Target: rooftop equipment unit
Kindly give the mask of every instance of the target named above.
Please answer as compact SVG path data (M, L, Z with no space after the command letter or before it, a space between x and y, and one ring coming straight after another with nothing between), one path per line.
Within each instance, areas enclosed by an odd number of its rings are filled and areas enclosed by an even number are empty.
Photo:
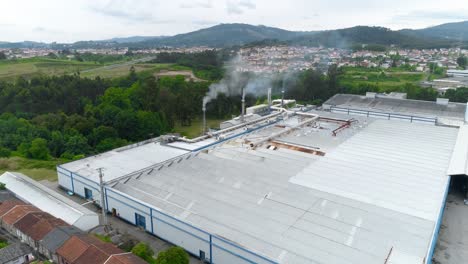
M448 105L449 103L449 99L441 98L437 98L436 100L436 104L439 105Z

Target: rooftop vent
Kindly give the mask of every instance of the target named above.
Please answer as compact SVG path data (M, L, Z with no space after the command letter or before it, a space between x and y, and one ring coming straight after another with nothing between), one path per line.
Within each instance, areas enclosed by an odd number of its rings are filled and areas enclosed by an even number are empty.
M436 104L441 105L448 105L449 103L449 99L441 98L437 98L436 100Z

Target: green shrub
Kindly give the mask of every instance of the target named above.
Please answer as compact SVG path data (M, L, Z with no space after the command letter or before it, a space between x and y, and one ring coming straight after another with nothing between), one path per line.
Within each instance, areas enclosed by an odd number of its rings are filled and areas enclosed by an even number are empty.
M4 248L4 247L8 246L8 244L7 240L0 238L0 249Z
M102 241L107 243L111 243L111 239L109 235L106 235L94 234L95 238L96 237Z
M162 251L159 253L155 263L158 264L188 264L189 262L189 256L188 254L183 248L179 247L172 247L165 251Z
M6 190L6 185L5 184L0 182L0 190ZM0 241L0 245L2 242L4 241Z
M149 263L155 263L155 261L153 257L154 253L152 249L145 243L141 242L137 244L132 248L131 252L136 255L143 259Z
M46 140L42 138L36 138L31 142L31 146L29 150L30 157L34 159L45 160L49 159L50 156L49 151L47 144L47 140Z
M11 153L10 149L2 147L0 147L0 157L8 157L12 154Z

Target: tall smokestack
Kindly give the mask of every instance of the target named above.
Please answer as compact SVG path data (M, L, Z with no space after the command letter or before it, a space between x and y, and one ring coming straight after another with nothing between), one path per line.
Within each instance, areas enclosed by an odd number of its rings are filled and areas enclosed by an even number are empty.
M205 134L206 132L206 107L204 103L202 108L203 114L203 116L202 127L203 125L202 129L202 133Z
M271 94L272 92L272 88L268 88L267 98L268 104L268 109L270 109L272 101Z
M282 93L281 104L281 108L284 108L284 92L285 94L284 87L281 92Z
M242 124L244 122L245 108L245 90L243 87L242 92L242 98L241 103L242 101L241 109L242 107L241 112L241 120Z

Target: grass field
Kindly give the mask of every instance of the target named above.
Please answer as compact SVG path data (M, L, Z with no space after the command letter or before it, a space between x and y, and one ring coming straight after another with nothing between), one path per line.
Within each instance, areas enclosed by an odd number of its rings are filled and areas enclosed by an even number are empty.
M12 81L21 76L27 79L39 75L56 75L71 74L79 72L82 77L94 78L98 76L102 78L116 78L128 75L132 65L138 73L146 72L150 75L158 73L162 71L172 71L174 72L181 71L181 75L187 75L187 71L191 71L190 68L174 64L160 64L144 63L136 61L119 61L106 64L100 64L93 62L81 62L69 60L64 60L44 58L33 58L29 59L11 60L0 62L0 80Z
M393 69L389 70L376 69L360 68L344 68L344 74L340 76L339 81L341 85L346 86L351 86L355 87L364 84L368 84L377 86L381 92L394 90L403 87L407 83L417 84L421 81L427 79L427 74L419 72L411 72Z
M181 126L180 123L176 123L174 130L174 132L179 133L183 136L185 136L189 138L194 138L200 136L202 133L202 120L200 119L195 119L194 121L193 119L191 126ZM219 124L224 121L226 120L224 119L207 119L207 127L215 129L219 129Z
M135 64L127 63L122 64L112 65L97 68L85 71L80 74L84 77L94 78L98 76L102 78L115 78L122 77L128 75L132 66L134 67L135 71L140 73L145 72L152 74L159 72L163 70L174 71L183 71L190 70L190 68L172 64L161 64L139 63Z
M61 60L42 58L34 58L32 59L23 59L19 60L5 61L0 63L0 79L7 80L13 80L20 76L27 78L42 74L47 75L58 75L72 73L88 69L96 68L102 66L93 62L82 62L65 60Z
M61 160L55 160L47 161L35 160L18 157L12 157L8 158L0 158L0 175L6 171L11 171L20 172L28 176L37 181L44 180L55 181L57 180L57 176L55 168L59 164L64 162Z

